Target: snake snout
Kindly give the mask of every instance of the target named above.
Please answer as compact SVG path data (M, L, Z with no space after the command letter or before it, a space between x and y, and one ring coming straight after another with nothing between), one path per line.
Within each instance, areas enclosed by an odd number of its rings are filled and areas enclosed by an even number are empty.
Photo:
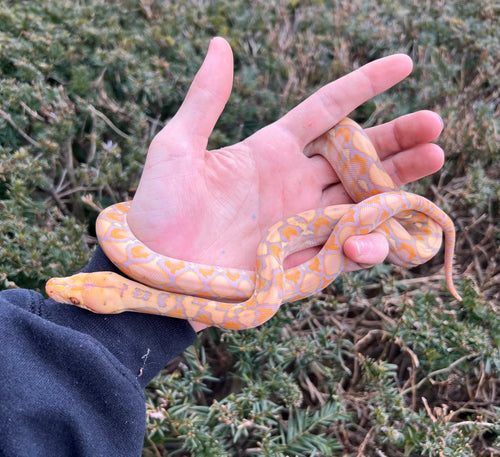
M46 292L49 297L56 301L60 303L79 305L81 301L75 297L70 296L71 286L70 288L64 278L51 278L46 284Z

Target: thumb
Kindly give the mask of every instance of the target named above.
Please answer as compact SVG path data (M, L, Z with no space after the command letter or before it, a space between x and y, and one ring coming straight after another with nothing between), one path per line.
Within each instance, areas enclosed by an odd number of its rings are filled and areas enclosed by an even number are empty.
M215 37L210 43L207 55L200 69L194 79L183 103L174 117L167 126L173 128L177 135L181 135L185 141L198 148L205 149L208 139L230 96L233 79L233 56L229 43L221 37Z
M351 260L363 267L367 267L375 265L384 261L389 252L389 245L387 240L383 234L376 232L374 232L367 235L349 237L345 242L343 248L346 255Z

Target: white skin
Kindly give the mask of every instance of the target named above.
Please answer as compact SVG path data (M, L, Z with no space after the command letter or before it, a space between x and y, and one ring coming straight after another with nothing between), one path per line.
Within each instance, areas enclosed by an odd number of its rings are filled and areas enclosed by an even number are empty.
M309 209L350 202L343 186L327 161L321 156L306 157L303 152L306 145L331 128L361 104L398 83L411 73L412 61L407 55L397 54L374 61L323 87L281 118L237 144L216 150L206 151L208 139L231 93L233 77L233 56L229 45L223 38L213 38L204 62L197 74L179 111L151 142L142 176L128 216L128 223L136 237L156 252L175 258L205 264L254 270L257 245L268 228L277 221ZM414 181L437 171L443 166L444 154L441 148L432 143L442 131L442 119L434 112L420 111L366 130L388 172L398 186ZM350 271L382 262L388 254L388 242L379 232L363 236L348 238L343 248L349 260L346 270ZM289 256L285 267L295 266L310 258L318 251L316 247ZM204 324L192 322L195 331L205 328Z

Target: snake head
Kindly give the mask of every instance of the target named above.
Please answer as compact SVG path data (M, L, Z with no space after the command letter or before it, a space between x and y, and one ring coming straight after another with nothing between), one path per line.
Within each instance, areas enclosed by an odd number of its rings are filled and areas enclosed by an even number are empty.
M69 280L72 278L51 278L46 285L46 292L50 298L60 303L70 304L83 307L84 303L83 298L83 294L84 286Z

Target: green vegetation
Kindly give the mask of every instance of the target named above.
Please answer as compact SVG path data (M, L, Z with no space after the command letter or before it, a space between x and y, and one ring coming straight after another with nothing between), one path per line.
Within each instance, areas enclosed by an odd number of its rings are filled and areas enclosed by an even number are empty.
M233 95L212 137L211 148L235 142L277 118L318 87L371 60L398 51L412 56L416 69L406 82L360 107L353 116L366 127L415 110L432 109L442 114L446 128L438 141L448 155L443 171L411 187L446 209L457 225L456 273L464 303L455 303L443 287L442 256L410 272L386 265L342 277L320 296L284 306L275 318L258 329L241 332L205 331L198 341L151 383L147 390L148 424L144 456L480 456L500 456L500 351L500 219L499 76L500 72L499 5L493 0L392 1L285 0L181 0L177 2L154 0L56 0L49 2L0 0L0 286L42 288L49 277L73 272L87 261L95 241L93 227L99 209L133 195L149 141L177 110L214 34L228 38L235 52L235 85Z

